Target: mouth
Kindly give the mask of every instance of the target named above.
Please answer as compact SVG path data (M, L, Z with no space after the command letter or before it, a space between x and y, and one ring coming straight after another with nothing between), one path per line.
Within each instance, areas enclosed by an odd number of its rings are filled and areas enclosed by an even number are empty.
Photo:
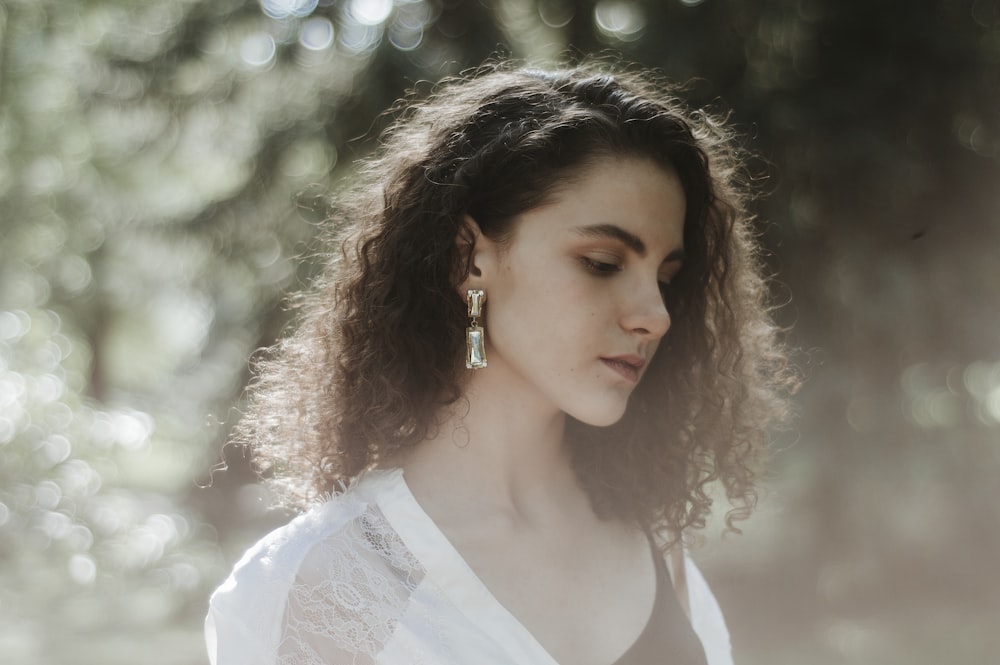
M610 368L631 383L637 383L640 377L642 368L646 362L640 356L625 355L627 356L609 357L602 357L601 361Z

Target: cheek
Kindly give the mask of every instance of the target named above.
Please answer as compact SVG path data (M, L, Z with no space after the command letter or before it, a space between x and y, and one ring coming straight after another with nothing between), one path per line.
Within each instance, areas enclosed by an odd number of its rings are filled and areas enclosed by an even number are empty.
M493 306L492 318L502 331L514 333L520 339L543 336L538 342L547 346L552 343L577 345L599 321L603 303L608 297L608 285L592 277L563 257L554 259L550 256L525 256L509 262L502 271L487 301ZM492 313L488 306L487 315Z

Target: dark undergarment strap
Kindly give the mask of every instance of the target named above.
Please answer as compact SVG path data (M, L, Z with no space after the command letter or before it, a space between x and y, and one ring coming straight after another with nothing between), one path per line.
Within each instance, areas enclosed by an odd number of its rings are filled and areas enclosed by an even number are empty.
M649 621L636 641L613 665L707 665L704 649L680 605L673 588L664 558L650 536L650 541L656 565L656 577L657 591L653 609Z

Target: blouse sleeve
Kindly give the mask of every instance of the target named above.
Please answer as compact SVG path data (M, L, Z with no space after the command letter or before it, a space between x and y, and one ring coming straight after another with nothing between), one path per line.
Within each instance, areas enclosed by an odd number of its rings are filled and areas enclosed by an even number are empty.
M284 600L280 593L268 592L266 584L250 575L245 567L238 566L222 586L217 589L210 601L208 614L205 621L205 636L210 664L215 665L274 665L275 630L284 607Z
M685 556L685 568L692 625L704 648L708 665L733 665L729 633L721 610L704 577L689 557Z
M406 609L413 581L404 573L403 562L386 559L388 538L376 531L371 519L352 519L359 515L336 505L318 513L307 515L264 538L243 557L227 580L213 593L205 623L206 644L211 665L375 665L397 622Z
M269 534L247 551L224 582L212 595L205 621L205 641L211 665L277 665L281 663L337 665L357 662L352 653L341 658L319 660L290 654L289 650L293 644L305 645L309 636L297 633L295 620L300 614L299 598L303 589L302 576L310 573L310 555L323 538L337 531L358 513L357 506L329 503L294 520L285 526Z

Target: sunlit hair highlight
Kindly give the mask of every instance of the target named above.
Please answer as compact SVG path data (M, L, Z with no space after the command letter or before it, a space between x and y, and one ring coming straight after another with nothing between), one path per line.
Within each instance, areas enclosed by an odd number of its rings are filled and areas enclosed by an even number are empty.
M708 113L688 110L676 97L674 89L648 71L623 71L599 63L546 72L500 64L442 83L424 100L413 95L400 105L374 156L363 163L357 183L340 193L324 241L332 250L312 289L298 297L301 315L296 330L259 361L247 413L235 431L235 440L251 446L259 469L288 503L299 506L338 490L361 472L434 435L440 409L461 399L466 311L456 287L467 274L469 257L455 240L465 232L465 215L473 217L485 235L502 243L509 239L517 215L538 205L587 164L605 157L645 157L678 175L686 196L685 263L665 294L673 323L619 423L602 429L571 421L567 430L576 471L599 514L674 533L704 525L711 503L709 488L717 481L735 507L728 520L745 517L754 504L759 459L772 426L787 415L786 394L794 382L769 314L767 289L747 205L740 153L724 125Z

